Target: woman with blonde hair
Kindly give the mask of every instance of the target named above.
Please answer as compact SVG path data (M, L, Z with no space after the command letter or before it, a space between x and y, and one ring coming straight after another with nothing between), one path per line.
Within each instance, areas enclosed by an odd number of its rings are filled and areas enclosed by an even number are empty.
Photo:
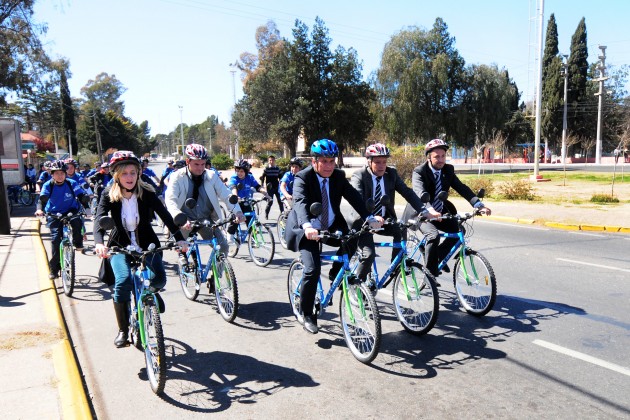
M110 162L110 170L113 174L113 183L104 190L99 203L94 223L95 253L102 258L107 258L108 246L128 247L132 246L139 250L147 250L150 244L161 245L151 225L153 211L155 211L171 232L175 232L175 238L185 251L187 245L169 213L158 197L153 187L141 180L140 176L142 172L140 160L131 151L117 151L112 156ZM110 257L111 265L115 279L113 290L114 308L119 330L114 342L117 348L128 344L128 322L129 318L128 307L133 286L129 262L126 255L117 254ZM166 275L162 260L162 253L156 253L147 258L147 264L155 275L151 285L159 291L166 283ZM108 245L104 245L104 230L100 226L100 219L110 214L116 226L111 230ZM164 311L164 305L158 293L161 313Z

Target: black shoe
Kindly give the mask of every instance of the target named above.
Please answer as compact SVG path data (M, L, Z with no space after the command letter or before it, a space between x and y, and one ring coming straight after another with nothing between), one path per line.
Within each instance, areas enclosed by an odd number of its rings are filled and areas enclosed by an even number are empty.
M121 348L127 346L128 344L128 333L127 331L123 331L121 330L116 337L114 343L117 348Z
M58 272L59 271L50 271L48 277L49 279L53 280L59 277Z
M304 319L303 329L308 332L312 334L318 334L317 317L313 315L306 315L305 314Z
M159 311L161 314L165 312L165 303L159 293L155 293L155 295L158 305Z
M450 273L450 267L449 269L448 265L445 264L442 268L442 271L446 273Z

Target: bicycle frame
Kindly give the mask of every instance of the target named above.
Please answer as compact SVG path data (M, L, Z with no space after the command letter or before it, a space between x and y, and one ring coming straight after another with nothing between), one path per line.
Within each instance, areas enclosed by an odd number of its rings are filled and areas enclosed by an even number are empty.
M195 234L189 247L189 249L186 254L187 258L190 258L193 253L196 255L196 262L198 271L201 275L200 282L203 283L207 281L207 277L211 269L216 283L219 276L216 270L216 261L219 245L215 236L210 240L197 239L196 234ZM199 249L199 245L209 245L213 248L205 266L202 265L201 255ZM185 273L186 276L191 276L191 273Z
M248 212L244 212L244 216L246 217L250 216L251 218L245 230L242 228L240 223L237 224L237 230L238 238L241 243L245 243L248 237L253 231L253 227L258 221L258 217L253 205L257 202L263 200L249 200L252 204L252 211Z
M138 323L137 327L138 329L143 349L146 349L146 332L144 328L144 308L146 299L153 299L156 307L158 307L158 303L153 292L149 288L151 277L151 273L144 262L145 261L140 261L137 266L132 269L132 276L134 284L133 292L136 299L136 307L131 309L133 314L137 314L136 318Z

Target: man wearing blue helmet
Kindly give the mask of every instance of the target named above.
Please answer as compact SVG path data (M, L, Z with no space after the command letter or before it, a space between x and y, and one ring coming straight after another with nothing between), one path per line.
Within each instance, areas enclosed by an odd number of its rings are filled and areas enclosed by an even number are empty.
M312 165L296 174L293 187L293 196L294 206L288 217L287 224L286 235L288 249L300 252L304 276L301 287L301 302L303 327L308 332L314 334L318 333L317 318L313 311L318 281L321 270L320 249L318 241L319 230L349 232L349 227L340 209L341 199L345 198L361 217L368 220L372 229L381 228L383 224L370 215L359 192L352 187L342 170L335 168L335 159L339 153L337 145L332 140L322 139L314 142L311 147ZM311 214L310 207L314 202L323 203L322 213L318 216ZM340 267L336 262L331 270L331 276L336 274ZM340 246L339 241L328 241L326 245ZM341 248L336 254L342 254Z

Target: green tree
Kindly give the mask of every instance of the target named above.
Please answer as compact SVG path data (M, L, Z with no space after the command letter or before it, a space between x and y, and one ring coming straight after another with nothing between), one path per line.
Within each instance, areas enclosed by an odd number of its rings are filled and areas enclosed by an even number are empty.
M437 18L432 29L428 32L416 27L411 27L398 33L385 45L380 66L373 81L373 86L379 100L383 106L383 117L379 122L392 140L399 144L406 141L419 142L442 135L450 138L457 132L457 122L455 116L460 108L465 88L464 60L454 47L455 39L449 35L447 26L441 18Z
M109 110L114 112L121 116L124 115L124 104L120 99L121 95L127 90L115 75L110 75L107 73L103 72L97 75L95 79L90 79L87 83L81 90L81 94L85 96L90 103L104 113Z
M547 26L545 46L542 62L542 102L541 107L542 119L541 123L543 135L551 145L557 145L562 133L564 79L561 74L562 65L562 61L559 55L557 27L554 14L551 14Z
M71 135L72 149L74 153L78 152L77 132L75 114L72 100L68 83L68 76L72 77L69 71L69 62L65 60L62 60L56 63L56 69L59 74L59 84L61 107L61 126L64 137Z
M579 23L572 37L571 41L570 54L568 62L568 130L574 135L580 138L588 138L590 129L587 121L590 99L587 92L587 83L589 67L588 63L587 34L585 20L583 17Z

